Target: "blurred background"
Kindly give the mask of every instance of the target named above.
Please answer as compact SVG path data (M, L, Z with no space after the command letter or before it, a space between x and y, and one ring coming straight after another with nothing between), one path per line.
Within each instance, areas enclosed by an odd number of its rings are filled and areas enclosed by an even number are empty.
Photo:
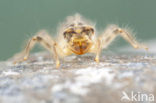
M120 26L127 25L131 28L137 33L136 37L137 37L139 41L146 42L156 39L156 0L0 0L0 60L5 60L9 58L21 50L22 45L24 41L31 37L35 33L41 29L46 29L50 32L56 32L56 30L58 23L62 22L66 16L72 15L78 12L79 13L95 22L96 22L97 29L101 30L105 28L106 25L112 23L119 24ZM116 40L112 47L117 50L117 46L130 46L124 40L120 38L120 39ZM56 34L52 34L53 37Z

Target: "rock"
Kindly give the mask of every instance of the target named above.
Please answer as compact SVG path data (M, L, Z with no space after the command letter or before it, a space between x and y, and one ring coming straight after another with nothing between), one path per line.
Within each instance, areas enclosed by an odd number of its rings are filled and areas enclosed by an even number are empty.
M131 54L122 54L110 55L102 54L100 63L98 64L94 62L94 56L90 54L79 56L72 55L61 60L61 67L56 70L55 63L49 54L45 52L40 52L42 53L37 53L30 56L29 60L15 65L12 64L13 59L4 62L0 62L0 103L110 103L133 102L142 102L146 103L153 102L153 103L156 95L156 55Z

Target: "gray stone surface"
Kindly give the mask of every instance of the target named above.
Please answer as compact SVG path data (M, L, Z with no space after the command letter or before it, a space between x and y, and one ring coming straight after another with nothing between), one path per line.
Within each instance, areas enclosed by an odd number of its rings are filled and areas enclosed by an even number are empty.
M100 59L101 59L100 63L98 64L94 62L94 56L90 54L79 56L75 56L75 55L67 57L63 60L61 60L61 67L58 69L55 68L55 64L53 60L49 54L45 52L40 52L42 53L37 53L32 55L28 60L24 62L19 64L13 65L11 60L4 62L0 62L0 103L123 103L130 103L134 102L139 103L156 103L156 97L154 98L155 102L149 101L151 96L151 95L156 96L156 55L135 54L123 54L109 55L103 54ZM142 101L138 96L143 96L141 95L146 94L149 98L143 98L146 100ZM130 99L129 101L125 99L121 100L125 92ZM131 98L132 93L136 94L137 101L135 100L131 100L135 98Z

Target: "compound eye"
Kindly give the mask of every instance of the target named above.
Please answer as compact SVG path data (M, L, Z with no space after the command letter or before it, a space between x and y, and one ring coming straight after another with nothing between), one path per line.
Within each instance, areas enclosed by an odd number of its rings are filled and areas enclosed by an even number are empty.
M69 41L72 36L72 33L68 32L64 32L64 38L65 38Z
M89 29L87 32L88 37L89 36L93 34L92 33Z
M94 32L95 31L91 28L86 30L85 31L88 36L91 36Z
M92 33L93 34L94 33L94 29L92 27L90 30Z

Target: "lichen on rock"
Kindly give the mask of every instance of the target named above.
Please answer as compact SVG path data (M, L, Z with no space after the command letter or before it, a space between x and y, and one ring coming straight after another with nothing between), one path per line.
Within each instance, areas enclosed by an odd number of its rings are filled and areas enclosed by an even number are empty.
M12 58L8 61L2 62L0 64L0 103L52 103L50 102L57 103L83 103L81 102L90 103L119 103L123 101L121 99L123 95L123 92L128 94L129 97L131 92L146 94L151 94L156 96L156 55L147 55L149 56L135 54L123 55L120 54L112 55L109 54L107 55L102 54L100 60L101 60L99 64L95 63L94 58L91 54L81 56L77 56L73 55L68 57L61 61L61 66L58 70L55 66L55 62L50 58L49 54L45 52L40 52L42 53L37 53L32 55L28 60L22 63L15 65L12 64Z

